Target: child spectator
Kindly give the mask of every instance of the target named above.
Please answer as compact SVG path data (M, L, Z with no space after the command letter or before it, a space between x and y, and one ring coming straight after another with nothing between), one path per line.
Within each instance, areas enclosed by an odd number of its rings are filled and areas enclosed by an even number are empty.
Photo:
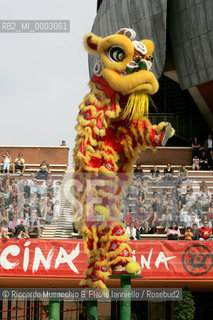
M185 236L185 240L190 240L191 241L193 237L193 235L192 230L190 226L189 225L186 229L186 231L184 235Z
M8 150L6 153L2 155L3 159L3 175L5 172L6 169L9 174L11 161L10 153Z
M180 236L180 231L178 227L178 226L175 221L173 221L171 227L168 229L167 234L167 239L170 240L179 240Z
M46 160L43 160L41 164L40 165L40 169L38 171L37 175L37 179L40 179L41 175L44 175L45 176L45 180L47 180L48 175L49 171L49 165Z
M197 155L195 155L193 159L192 170L200 170L200 166L199 165L200 161Z
M192 240L199 240L199 231L198 227L196 223L195 222L192 226L192 231L193 235Z

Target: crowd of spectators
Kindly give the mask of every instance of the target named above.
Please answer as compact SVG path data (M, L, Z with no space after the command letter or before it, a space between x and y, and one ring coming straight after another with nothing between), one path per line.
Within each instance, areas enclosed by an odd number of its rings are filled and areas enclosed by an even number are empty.
M191 145L192 147L192 170L213 170L213 141L212 136L210 133L204 143L204 146L201 146L201 143L199 142L197 137L194 138Z
M167 233L168 239L173 240L180 238L180 227L186 240L204 240L211 239L213 223L213 203L212 196L205 181L201 182L199 186L199 192L194 191L192 182L188 176L188 171L185 165L182 165L176 179L174 179L174 170L169 163L161 173L156 165L151 169L149 173L144 173L139 163L134 171L132 184L127 190L124 196L121 217L122 221L126 224L128 233L131 239L141 239L141 234L157 233L160 229ZM148 191L153 189L157 191Z
M60 210L60 206L56 196L57 194L57 186L50 173L44 175L46 179L38 181L36 176L33 172L28 180L22 173L16 178L12 177L8 171L0 180L0 233L2 238L8 238L8 232L11 232L13 237L20 238L28 238L32 233L36 238L40 236L40 223L49 224L55 219L59 219Z

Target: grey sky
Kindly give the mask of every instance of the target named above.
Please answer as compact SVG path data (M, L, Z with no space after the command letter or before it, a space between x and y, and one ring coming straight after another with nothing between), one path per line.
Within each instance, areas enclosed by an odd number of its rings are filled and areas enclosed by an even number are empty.
M37 34L19 33L0 33L0 80L1 130L0 145L59 145L61 140L65 139L70 147L74 146L76 118L79 104L89 89L87 84L89 80L87 54L83 46L83 36L91 30L96 13L96 0L0 0L0 19L51 20L70 20L71 32L59 34L41 33Z

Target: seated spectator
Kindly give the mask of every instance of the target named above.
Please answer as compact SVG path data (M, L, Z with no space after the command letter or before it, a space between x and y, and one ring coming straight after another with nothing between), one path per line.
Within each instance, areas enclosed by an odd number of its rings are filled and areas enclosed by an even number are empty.
M192 207L193 207L194 212L196 213L199 219L201 218L202 214L202 208L201 204L197 198L196 199L196 200Z
M193 237L192 229L189 225L186 229L186 231L184 235L185 239L186 240L190 240L191 241Z
M34 183L36 179L35 177L36 177L35 173L33 173L32 172L31 177L32 178L28 179L28 186L30 187L34 186Z
M141 185L140 190L146 193L147 193L147 179L143 179L141 183Z
M208 227L212 228L212 223L208 216L208 213L204 213L202 217L202 224L205 225L203 224L207 223Z
M205 140L204 144L204 148L207 153L207 156L209 156L211 150L213 150L213 141L212 136L213 135L209 134L207 139Z
M186 208L189 209L187 208L192 207L196 200L196 196L193 192L193 190L194 189L190 188L188 193L186 195L185 200Z
M25 198L27 202L28 201L30 200L30 186L28 185L28 181L26 180L24 180L24 191L23 189L24 200Z
M146 209L144 206L140 206L137 213L136 212L135 218L139 225L140 233L148 233L148 224L147 220L148 216Z
M17 172L15 171L22 173L23 175L26 167L25 164L25 159L24 161L23 155L22 153L18 153L18 157L16 158L14 163L13 166L13 173Z
M9 186L7 186L6 188L5 186L5 191L3 192L3 196L5 200L5 206L8 207L10 203L10 195Z
M167 194L166 199L163 201L162 206L163 204L163 208L170 208L168 209L173 210L174 206L173 201L171 199L170 194Z
M172 220L172 216L170 212L170 209L169 208L165 208L164 210L164 214L162 216L162 224L164 227L168 227L171 226Z
M173 183L173 170L170 164L167 164L167 168L164 169L164 184L167 185L172 185Z
M12 215L12 219L13 220L9 221L9 228L13 230L15 229L15 228L18 224L18 216L17 212L14 212Z
M58 220L60 216L60 205L58 200L56 200L54 206L54 216L55 220Z
M208 222L205 222L203 228L202 226L199 230L199 238L200 236L199 240L213 240L211 239L212 233L212 227L211 229L208 225Z
M141 177L140 176L136 176L138 177L134 180L133 185L134 186L139 189L139 187L140 189L142 184Z
M47 208L47 199L45 198L41 199L39 199L38 206L38 216L42 218L44 218L46 216ZM57 206L56 209L54 208L55 209L54 212L57 212Z
M14 233L14 237L18 239L24 238L22 239L28 239L30 238L28 234L26 232L25 227L22 223L18 225L15 228Z
M143 206L145 202L146 198L145 192L141 191L138 193L138 197L136 201L136 208Z
M202 207L202 208L208 206L209 206L209 205L211 201L211 194L208 190L207 186L205 186L200 190L204 190L202 191L200 191L198 195L198 199Z
M158 218L157 212L153 210L153 207L149 207L148 212L147 220L148 224L148 227L150 230L151 228L154 233L156 229L156 226L160 225L160 222Z
M182 165L180 170L179 171L178 177L177 180L177 184L179 184L183 182L184 181L188 181L188 172L185 165Z
M175 221L173 221L171 227L168 229L167 234L167 239L170 240L179 240L180 236L180 231L178 227L178 226Z
M195 156L199 157L200 153L200 149L201 147L200 143L197 138L196 136L192 142L192 146L191 144L192 148L192 158L196 157Z
M36 234L39 239L40 235L40 222L38 218L37 219L37 214L34 210L31 215L29 223L30 223L29 232L29 236L32 233L36 233Z
M30 189L31 197L33 198L35 194L38 195L40 194L40 185L39 187L38 182L35 178L34 182L34 186L33 184Z
M48 174L47 179L45 182L46 188L47 193L50 192L53 194L54 197L55 192L54 183L54 179L53 179L51 174Z
M160 172L155 164L153 167L154 168L150 170L150 175L151 179L155 182L158 182L160 179Z
M199 240L199 231L198 227L196 223L193 223L192 227L192 231L193 235L192 240Z
M10 186L11 182L9 171L7 174L6 172L5 178L3 180L2 184L4 191L5 189L5 188Z
M175 217L174 219L177 224L178 225L182 225L182 219L183 205L181 201L179 200L177 204L176 202L175 209Z
M45 216L46 220L46 224L51 224L52 220L53 222L54 216L54 212L53 210L54 206L50 200L48 200L47 203L46 218Z
M188 215L186 211L183 211L181 214L181 224L185 227L189 225L190 225L191 221L191 217Z
M45 176L45 180L47 180L48 174L50 172L49 165L46 160L43 160L41 164L40 165L40 169L38 171L37 175L37 179L40 179L42 174L43 175Z
M211 200L208 210L208 216L210 220L213 220L213 200Z
M60 146L66 146L66 141L64 140L63 139Z
M211 149L210 154L208 158L208 168L209 170L213 170L213 152Z
M190 224L192 228L195 223L196 225L199 229L200 225L199 219L198 219L196 214L194 213L192 213L191 216L191 224Z
M200 161L197 155L195 155L192 161L193 162L192 165L192 170L200 170L200 164L199 166L200 162Z
M142 168L141 169L141 164L137 164L136 167L133 172L134 176L134 179L135 177L137 180L138 175L141 179L142 178L144 174Z
M10 170L11 160L10 152L9 151L5 151L7 152L2 155L3 159L3 174L4 174L6 170L8 174Z
M168 192L168 189L167 188L163 188L162 191L161 197L161 201L165 200L167 196Z
M5 209L1 211L0 220L0 232L3 239L7 239L9 238L7 234L8 232L9 225L9 221L7 213Z
M10 202L13 201L14 198L17 202L19 194L19 193L16 187L16 185L12 185L12 189L10 193Z
M209 163L208 162L208 156L205 150L204 149L201 153L201 155L199 159L199 162L200 170L208 170Z
M4 191L3 182L4 181L0 180L0 193L3 193Z
M183 205L184 201L184 198L182 190L182 183L178 183L176 187L176 200L177 202L181 201Z
M162 211L162 206L161 201L159 197L157 192L155 192L157 191L153 192L151 199L151 205L154 211L158 212L156 213L161 213Z
M132 240L137 240L136 231L135 225L134 222L131 222L130 227L129 225L126 229L126 233L129 235L129 239Z

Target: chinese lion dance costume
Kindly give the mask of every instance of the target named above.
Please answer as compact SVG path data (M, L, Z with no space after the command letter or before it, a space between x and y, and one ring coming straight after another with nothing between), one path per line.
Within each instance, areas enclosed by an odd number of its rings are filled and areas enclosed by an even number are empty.
M125 227L119 219L122 202L122 194L124 190L131 182L130 174L137 159L138 153L149 146L154 152L158 146L164 146L170 137L174 136L174 130L169 123L162 122L157 125L152 125L148 118L149 95L156 93L158 89L158 83L154 74L150 71L153 60L154 43L149 40L135 41L136 34L134 30L125 28L120 30L115 34L102 38L91 33L86 35L84 43L88 53L99 55L100 59L95 63L93 75L89 84L91 91L85 97L79 108L76 144L74 151L75 173L75 196L76 200L75 211L75 219L77 228L83 233L85 249L89 257L87 262L88 268L84 273L86 277L81 282L81 286L95 288L106 288L106 280L111 272L129 273L133 274L140 273L140 267L133 259L130 246L128 244L129 237L125 232ZM101 179L102 183L96 183Z

